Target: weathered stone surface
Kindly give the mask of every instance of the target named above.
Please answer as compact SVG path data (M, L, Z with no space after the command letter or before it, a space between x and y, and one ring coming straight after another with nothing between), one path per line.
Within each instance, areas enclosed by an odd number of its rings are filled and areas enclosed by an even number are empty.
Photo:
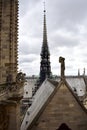
M17 74L17 52L18 54L17 49L17 42L18 24L17 26L18 22L18 0L0 0L0 84L2 84L6 83L6 79L9 74L9 72L12 76L12 79L14 82Z
M18 20L18 0L0 0L0 130L19 130L20 128L20 104L19 102L21 98L23 95L23 85L22 78L23 80L22 73L18 76L17 72L17 68L18 62L17 63L18 57Z
M86 130L87 128L87 112L86 110L79 101L75 95L74 95L69 87L69 85L67 88L67 84L66 84L62 82L55 91L50 99L46 102L44 110L42 107L43 111L39 111L42 113L38 113L37 117L35 119L32 123L30 127L29 126L29 130L31 129L32 130L55 130L59 128L62 123L64 123L72 130Z
M1 102L0 103L0 130L19 130L20 128L20 105L19 107L20 104L19 103L15 101L6 100Z

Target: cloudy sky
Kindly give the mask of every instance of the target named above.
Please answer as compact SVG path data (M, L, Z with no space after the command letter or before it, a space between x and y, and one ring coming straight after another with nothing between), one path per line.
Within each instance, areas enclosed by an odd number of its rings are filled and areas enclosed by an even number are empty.
M65 71L66 75L77 75L78 73L78 69L80 69L80 74L83 74L83 68L85 68L86 69L86 73L87 75L87 0L45 0L46 2L46 10L47 29L48 41L51 57L50 55L52 73L58 75L60 75L60 65L58 61L60 55L61 56L65 57L65 63L66 69ZM37 75L39 74L40 66L40 55L43 38L43 0L20 0L19 3L19 70L21 70L28 75Z

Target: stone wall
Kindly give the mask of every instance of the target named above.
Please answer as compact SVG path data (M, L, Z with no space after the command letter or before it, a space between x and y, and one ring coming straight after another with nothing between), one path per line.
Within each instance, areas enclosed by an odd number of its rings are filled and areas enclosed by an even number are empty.
M17 46L18 29L18 0L0 0L0 84L4 84L6 82L6 78L9 74L9 72L12 76L14 82L15 80L15 79L17 72L17 48L18 44Z
M15 101L10 101L6 100L8 101L4 101L0 103L0 130L19 130L20 128L20 104Z
M34 130L57 130L60 126L63 122L64 123L72 130L86 130L87 128L87 112L84 108L75 97L71 91L71 90L68 89L65 84L61 84L61 86L55 90L55 92L52 98L51 96L49 100L45 105L45 109L41 110L39 114L38 114L36 118L32 123L31 127L28 129ZM32 129L31 128L32 126Z

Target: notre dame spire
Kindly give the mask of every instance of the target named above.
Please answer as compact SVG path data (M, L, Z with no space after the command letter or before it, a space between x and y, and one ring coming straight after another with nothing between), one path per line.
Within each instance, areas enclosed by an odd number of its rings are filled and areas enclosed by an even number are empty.
M17 59L18 59L17 57L18 53L17 49L18 43L17 45L18 40L17 42L18 36L18 0L0 0L0 84L2 84L6 83L7 78L8 79L12 81L13 82L15 82L16 77L17 73Z
M43 32L43 43L41 52L40 56L41 55L40 69L40 85L46 78L50 78L51 76L51 72L50 59L50 54L48 46L47 38L47 34L46 23L46 11L44 7L44 19Z

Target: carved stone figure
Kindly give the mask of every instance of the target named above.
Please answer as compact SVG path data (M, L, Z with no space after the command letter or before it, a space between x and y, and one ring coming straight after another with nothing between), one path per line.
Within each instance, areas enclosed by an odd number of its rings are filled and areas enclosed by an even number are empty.
M25 74L24 74L21 72L17 74L16 79L16 83L21 84L19 83L24 83L25 81Z
M65 60L66 59L60 56L59 59L60 64L61 62L61 78L64 78L65 74L64 75L65 67L65 61L64 63Z

